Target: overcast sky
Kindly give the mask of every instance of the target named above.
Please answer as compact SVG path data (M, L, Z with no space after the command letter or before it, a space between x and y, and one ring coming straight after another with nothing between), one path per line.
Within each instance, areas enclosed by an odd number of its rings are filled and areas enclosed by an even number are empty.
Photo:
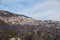
M60 0L0 0L0 10L5 10L10 11L14 13L27 15L28 16L36 19L45 20L60 20Z

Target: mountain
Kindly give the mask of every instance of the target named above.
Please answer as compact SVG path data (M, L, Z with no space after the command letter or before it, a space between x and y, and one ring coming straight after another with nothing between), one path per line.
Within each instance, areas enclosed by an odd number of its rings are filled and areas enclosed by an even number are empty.
M15 16L23 16L27 18L30 18L26 16L21 14L20 15L16 14L6 11L0 11L0 16L10 17Z
M24 15L19 14L21 15L16 14L6 11L0 11L0 19L7 23L11 24L15 24L26 25L26 24L33 25L38 25L37 21L36 20L31 18L32 17L28 17Z
M37 20L27 16L19 14L16 14L11 12L5 11L0 11L0 40L4 39L5 40L6 40L7 37L7 39L11 37L16 37L16 36L21 38L23 40L60 40L60 21L47 20L41 21L43 20ZM2 35L2 36L1 37L1 35Z

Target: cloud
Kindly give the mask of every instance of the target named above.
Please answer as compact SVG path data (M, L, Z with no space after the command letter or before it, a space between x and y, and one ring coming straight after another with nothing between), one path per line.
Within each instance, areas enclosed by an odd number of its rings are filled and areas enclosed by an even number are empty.
M23 1L27 1L25 0L1 0L1 2L14 2Z
M1 2L7 2L12 3L23 2L30 2L37 1L35 0L1 0ZM37 0L38 1L40 0Z
M60 10L59 12L60 8L60 1L58 0L48 0L50 1L46 0L41 3L39 3L35 5L34 4L32 8L31 6L31 8L27 10L27 15L29 12L29 16L30 15L35 18L40 19L40 18L45 19L58 20L60 19ZM32 14L33 15L31 15L31 14Z

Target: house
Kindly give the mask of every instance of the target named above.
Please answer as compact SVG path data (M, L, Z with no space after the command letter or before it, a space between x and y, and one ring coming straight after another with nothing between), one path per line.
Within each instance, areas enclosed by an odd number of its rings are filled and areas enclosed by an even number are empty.
M21 40L21 38L17 37L12 37L14 38L10 38L10 40Z

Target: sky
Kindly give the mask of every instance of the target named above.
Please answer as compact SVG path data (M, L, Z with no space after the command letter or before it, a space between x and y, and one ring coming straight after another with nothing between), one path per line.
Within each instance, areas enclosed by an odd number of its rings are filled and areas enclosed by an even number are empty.
M9 11L14 13L21 14L31 17L35 19L42 20L59 20L60 22L60 0L0 0L0 10L2 10Z

